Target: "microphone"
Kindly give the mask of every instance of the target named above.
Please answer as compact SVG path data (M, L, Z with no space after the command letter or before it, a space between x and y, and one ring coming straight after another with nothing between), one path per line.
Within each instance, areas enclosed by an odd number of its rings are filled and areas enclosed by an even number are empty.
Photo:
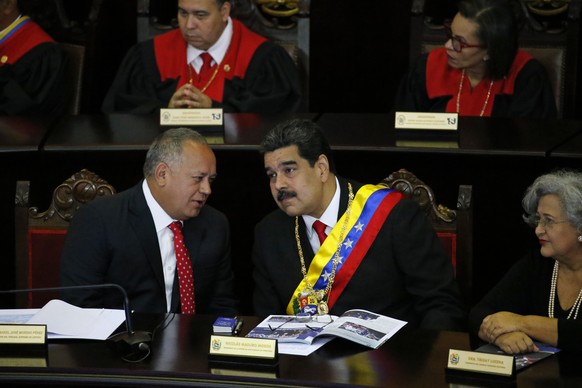
M144 331L134 331L128 295L124 288L117 284L109 283L105 284L67 286L23 289L7 290L0 291L0 293L10 293L33 292L51 291L74 290L105 288L113 288L119 290L123 296L123 306L125 314L126 331L111 335L107 341L112 348L122 355L123 360L133 362L140 361L148 357L151 352L150 348L152 339L152 333Z

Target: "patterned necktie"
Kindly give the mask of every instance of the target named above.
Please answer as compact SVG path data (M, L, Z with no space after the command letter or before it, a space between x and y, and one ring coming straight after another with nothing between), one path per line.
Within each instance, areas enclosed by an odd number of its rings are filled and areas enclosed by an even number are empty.
M325 224L318 220L317 220L313 223L313 227L317 234L320 242L320 245L322 245L327 236L325 232L326 226Z
M200 57L203 61L203 63L200 69L199 76L199 81L201 82L209 77L209 73L210 73L212 68L211 64L212 60L212 56L206 52L203 52L200 56Z
M176 259L176 268L178 272L179 287L181 308L181 314L195 314L194 288L193 273L190 259L189 258L188 252L185 246L182 231L182 222L176 221L168 225L174 235L174 243Z

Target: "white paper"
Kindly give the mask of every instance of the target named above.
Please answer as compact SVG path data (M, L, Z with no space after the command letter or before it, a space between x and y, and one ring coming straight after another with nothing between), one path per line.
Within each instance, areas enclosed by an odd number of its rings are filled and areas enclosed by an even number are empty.
M311 344L307 344L288 342L278 342L278 350L279 354L286 354L293 355L306 356L314 352L327 343L331 341L335 337L324 337L320 338L316 338Z
M0 310L0 322L5 323L47 324L47 335L49 339L83 339L106 340L125 320L125 315L124 310L106 309L86 309L77 307L60 300L50 300L41 310L35 309ZM24 321L21 320L30 318Z
M5 324L24 324L28 322L40 309L0 309L0 323Z

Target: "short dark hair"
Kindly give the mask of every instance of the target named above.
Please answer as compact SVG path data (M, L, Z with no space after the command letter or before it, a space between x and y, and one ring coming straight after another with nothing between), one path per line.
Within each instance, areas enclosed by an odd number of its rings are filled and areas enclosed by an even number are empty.
M474 22L478 25L477 35L481 44L487 47L489 58L486 63L489 77L493 79L501 79L507 75L518 51L518 38L519 22L521 18L521 8L517 0L463 0L458 3L458 8L460 15Z
M320 126L308 119L291 119L278 124L266 135L261 144L261 153L271 152L281 148L296 145L300 156L308 161L313 167L321 154L325 155L328 159L330 171L335 174L336 172L331 150Z

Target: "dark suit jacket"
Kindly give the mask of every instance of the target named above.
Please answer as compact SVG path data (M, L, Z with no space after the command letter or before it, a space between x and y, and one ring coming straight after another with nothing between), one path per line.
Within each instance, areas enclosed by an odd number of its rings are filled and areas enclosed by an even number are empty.
M434 230L417 204L410 199L402 199L392 210L367 254L331 311L335 315L339 315L349 309L360 308L407 321L411 325L429 328L458 330L464 328L465 314L454 277L451 261L444 252ZM262 316L273 314L284 314L291 296L302 278L300 263L294 233L294 217L289 217L279 209L266 216L256 227L253 253L255 286L254 299L255 314ZM308 241L304 223L300 216L300 238L307 268L315 255ZM341 195L338 219L347 209L347 181L339 177ZM354 194L362 185L352 182Z
M167 312L167 307L160 249L153 220L140 183L127 191L95 201L81 208L70 225L61 259L61 286L111 283L120 284L128 294L131 308L140 312ZM235 313L236 304L233 294L233 278L230 259L230 234L228 221L224 215L206 204L197 217L185 221L183 228L184 240L192 262L194 276L196 311L200 313ZM98 289L86 292L74 291L62 292L62 298L72 304L84 307L120 308L122 299L119 291ZM176 271L170 312L179 312L179 291Z

